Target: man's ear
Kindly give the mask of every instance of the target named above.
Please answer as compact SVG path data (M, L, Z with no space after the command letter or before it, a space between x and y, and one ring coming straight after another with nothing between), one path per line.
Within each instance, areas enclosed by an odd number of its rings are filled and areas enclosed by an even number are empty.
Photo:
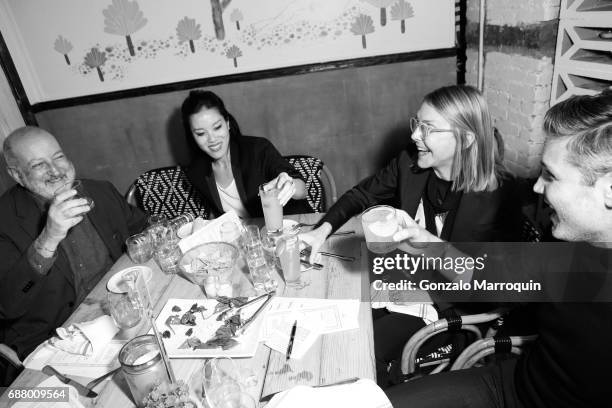
M16 167L12 166L7 166L7 171L11 178L17 183L23 186L21 174L19 170Z

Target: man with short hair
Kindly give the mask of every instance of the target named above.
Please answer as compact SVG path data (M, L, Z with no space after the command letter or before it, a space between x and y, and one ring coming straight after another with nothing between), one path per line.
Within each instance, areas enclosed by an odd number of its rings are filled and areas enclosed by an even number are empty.
M570 248L572 253L564 267L566 271L538 269L552 258L537 248L535 254L526 248L522 259L514 258L508 262L517 261L512 273L543 271L543 287L554 287L557 280L562 282L554 303L531 303L527 306L538 337L519 358L484 367L433 375L390 388L386 391L395 408L480 407L590 407L610 407L612 399L609 370L612 365L612 278L612 126L612 89L593 96L575 96L552 107L545 116L544 129L547 135L542 158L542 172L533 190L542 195L553 211L551 218L553 236L569 243L558 243L562 247L551 254L566 259L564 249ZM407 230L401 234L414 242L427 241L426 232ZM534 268L517 266L523 261Z
M65 321L122 253L124 240L130 235L141 230L147 220L141 211L129 205L111 184L105 181L82 180L83 194L93 199L94 204L91 208L85 198L77 198L75 189L61 187L75 180L75 170L71 161L67 158L55 137L46 131L36 127L23 127L10 134L4 142L3 152L8 172L17 184L0 196L0 342L11 346L22 359L42 342L53 335L55 329Z

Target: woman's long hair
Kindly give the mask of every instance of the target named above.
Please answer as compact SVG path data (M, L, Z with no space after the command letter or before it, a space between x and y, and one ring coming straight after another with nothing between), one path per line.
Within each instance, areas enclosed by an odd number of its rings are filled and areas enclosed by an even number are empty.
M222 99L212 91L204 90L192 90L184 101L181 107L182 120L188 145L190 150L193 155L198 156L202 155L207 156L199 147L195 141L190 126L189 120L192 115L196 114L205 109L216 109L223 118L228 122L229 126L230 141L241 136L241 132L238 124L233 116L228 112Z
M499 185L501 176L505 171L502 161L503 157L503 141L494 128L486 101L481 93L476 89L470 86L454 85L440 88L426 95L423 101L432 107L447 121L451 124L457 144L454 156L451 174L451 179L453 183L453 190L467 192L494 191Z

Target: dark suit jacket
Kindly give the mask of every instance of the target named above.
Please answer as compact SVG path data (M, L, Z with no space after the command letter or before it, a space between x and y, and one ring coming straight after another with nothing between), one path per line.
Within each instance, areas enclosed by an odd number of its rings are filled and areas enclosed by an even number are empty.
M230 154L233 174L241 201L251 217L263 217L262 207L258 194L258 186L273 179L281 172L285 172L294 178L301 178L300 174L281 155L271 142L264 138L248 136L239 136L230 140ZM191 182L211 208L214 217L224 214L212 168L212 164L207 154L202 154L186 168L186 173ZM284 209L285 214L305 213L311 211L305 200L290 200Z
M22 358L33 350L36 346L52 335L57 327L64 323L77 306L75 302L76 296L73 276L68 259L62 248L58 247L57 258L47 275L41 275L31 267L26 254L29 247L44 228L47 214L42 213L30 192L17 184L0 197L0 318L0 341L13 347ZM128 205L111 183L104 181L84 180L84 189L95 202L95 207L88 215L92 224L99 234L114 261L121 256L125 239L132 234L141 230L146 221L144 214L134 207Z
M391 200L399 202L400 207L414 218L425 189L431 169L415 173L412 168L414 161L405 150L404 150L384 168L374 175L365 179L343 195L320 222L329 222L335 230L341 226L351 217L360 213L369 207ZM520 209L515 192L515 185L512 179L505 179L501 187L491 192L464 193L458 207L449 242L459 242L513 241L518 239Z

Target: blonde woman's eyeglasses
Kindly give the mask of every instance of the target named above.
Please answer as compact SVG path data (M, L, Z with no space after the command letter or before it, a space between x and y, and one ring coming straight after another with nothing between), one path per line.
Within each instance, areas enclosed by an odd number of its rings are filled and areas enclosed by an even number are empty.
M413 133L418 129L419 129L423 139L428 137L430 133L443 132L448 132L453 130L451 129L441 129L435 128L413 117L410 120L410 128Z

